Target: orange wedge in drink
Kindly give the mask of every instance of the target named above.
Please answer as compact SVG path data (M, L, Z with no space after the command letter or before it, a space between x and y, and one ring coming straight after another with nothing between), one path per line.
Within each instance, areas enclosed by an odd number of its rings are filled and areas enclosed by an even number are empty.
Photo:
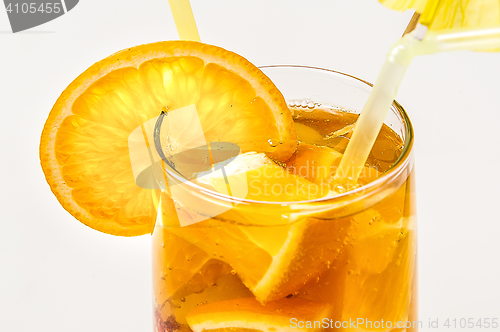
M210 260L210 256L205 252L194 245L164 229L157 231L163 234L153 237L153 247L157 248L161 246L162 250L154 252L154 258L153 266L154 268L153 275L160 277L154 279L155 299L155 303L163 303L167 300L198 272Z
M322 329L322 324L330 324L323 320L325 317L325 306L317 302L300 299L288 298L262 305L253 298L241 298L233 300L217 302L198 306L187 315L186 319L190 327L194 332L209 331L258 331L265 332L280 331L284 332L301 331L318 331Z
M220 193L226 193L226 183L235 184L233 190L239 192L243 191L247 193L243 198L258 201L276 202L303 201L317 199L325 196L330 193L329 185L325 182L314 183L309 179L290 172L273 161L263 153L259 153L250 152L239 156L225 167L226 176L219 170L210 173L206 175L202 174L198 177L198 181L212 187L216 191Z
M342 322L362 318L363 322L372 321L371 325L362 324L357 328L346 328L345 331L359 331L359 327L364 331L388 331L387 321L395 328L399 321L404 322L408 319L410 304L415 299L416 295L412 286L414 282L415 258L414 246L415 234L410 230L404 228L399 231L400 235L393 239L393 227L389 226L384 233L380 231L376 234L361 235L361 239L346 248L332 264L330 268L323 272L317 279L313 279L295 293L293 297L309 300L328 302L326 317ZM370 242L375 245L381 245L383 248L371 247L363 256L356 246L365 244L361 242ZM387 325L374 326L373 322L383 320ZM368 248L365 246L360 250Z
M195 42L181 41L169 41L137 46L116 53L90 67L70 84L56 102L48 118L42 133L40 148L41 164L49 185L63 207L83 223L102 232L125 236L134 236L152 232L158 203L159 190L144 189L136 185L129 155L128 138L133 131L160 114L163 108L169 111L192 105L196 107L207 142L220 141L236 143L242 150L263 152L277 160L287 160L296 149L297 142L292 118L283 97L271 81L257 68L241 56L218 47ZM148 147L154 146L153 142L147 142Z
M295 220L285 220L272 214L266 214L266 206L262 206L262 211L246 211L244 217L238 215L238 209L195 224L180 228L173 227L168 230L202 249L212 257L225 261L233 268L238 276L254 295L259 302L264 303L282 298L292 293L307 281L317 276L329 266L345 243L350 224L349 219L340 219L335 222L309 217L302 217ZM290 173L264 156L257 154L251 154L241 159L235 159L225 171L230 184L233 178L241 174L248 176L249 192L256 191L250 197L263 201L270 197L278 198L284 202L318 198L331 194L328 185L322 186ZM203 180L207 184L211 184L216 188L223 183L222 175L214 172ZM270 193L274 185L285 194L279 195ZM190 205L180 209L196 211L197 207ZM249 225L239 226L230 220L235 220L241 223L249 221ZM279 209L273 205L267 209ZM265 195L267 186L269 193Z
M383 270L377 273L371 273L363 270L357 261L349 266L352 268L346 276L345 285L343 320L355 319L361 317L371 321L391 321L394 327L400 321L405 322L408 318L409 314L410 302L417 295L412 293L412 285L414 276L415 262L415 234L410 230L403 229L399 239L396 243L396 247L392 259ZM367 330L380 331L385 329L375 327Z
M197 306L204 304L241 298L251 297L252 293L245 287L236 275L232 273L231 267L228 264L216 259L211 259L189 279L184 280L183 286L165 300L163 296L155 298L155 303L158 303L157 310L157 314L162 322L171 321L179 325L181 331L187 329L186 315ZM167 278L163 284L169 280ZM154 295L158 295L158 290ZM159 281L160 285L163 282Z

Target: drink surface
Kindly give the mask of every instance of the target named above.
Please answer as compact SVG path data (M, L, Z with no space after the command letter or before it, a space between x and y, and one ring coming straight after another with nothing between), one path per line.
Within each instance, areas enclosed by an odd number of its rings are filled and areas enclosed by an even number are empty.
M315 203L300 203L296 205L241 204L215 217L180 228L176 213L192 213L193 206L178 207L171 201L162 201L163 225L156 227L153 236L153 277L156 332L175 331L316 331L337 329L348 331L416 331L416 239L413 171L410 166L389 184L366 199L350 202L348 207L337 207L343 204ZM295 106L291 108L300 145L295 155L285 163L273 166L322 188L327 187L328 193L312 198L333 197L343 192L330 180L349 141L357 115L337 109L326 109ZM403 150L403 138L384 125L360 178L360 184L366 184L378 178L397 162ZM262 201L286 201L286 195L274 200L259 192Z

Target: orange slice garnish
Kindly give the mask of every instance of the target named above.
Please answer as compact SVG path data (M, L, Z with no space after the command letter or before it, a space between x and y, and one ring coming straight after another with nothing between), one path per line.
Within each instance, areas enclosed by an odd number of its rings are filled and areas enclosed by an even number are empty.
M275 160L287 160L296 149L297 142L292 118L283 97L271 81L257 68L239 55L214 46L189 41L172 41L142 45L121 51L93 65L72 82L61 95L53 107L42 133L40 148L40 156L42 167L49 185L63 207L84 224L105 233L126 236L134 236L152 232L155 219L160 190L145 189L136 185L132 170L128 147L128 138L132 131L159 115L162 109L174 110L195 104L207 142L220 141L237 143L243 152L250 151L264 152Z

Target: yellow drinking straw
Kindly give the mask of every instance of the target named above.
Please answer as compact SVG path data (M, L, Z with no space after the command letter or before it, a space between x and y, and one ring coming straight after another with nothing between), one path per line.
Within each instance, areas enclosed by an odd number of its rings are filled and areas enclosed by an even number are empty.
M486 50L500 47L500 26L485 28L455 28L431 32L427 33L427 29L433 20L431 16L436 14L440 0L430 0L431 4L427 4L425 11L430 10L431 14L423 12L422 17L426 18L426 26L419 22L415 31L402 37L392 46L368 99L356 123L354 132L335 175L334 181L349 188L355 185L392 104L405 72L414 56L434 53L442 51L465 50Z
M180 40L187 40L201 42L200 38L194 17L190 4L189 0L169 0L170 8L175 21L176 27Z

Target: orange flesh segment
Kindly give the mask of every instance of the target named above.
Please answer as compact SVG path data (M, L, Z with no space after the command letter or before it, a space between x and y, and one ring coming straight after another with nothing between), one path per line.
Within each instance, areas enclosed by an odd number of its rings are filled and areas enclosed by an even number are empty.
M320 146L304 143L300 143L296 153L286 162L286 166L289 171L306 179L317 184L329 184L331 181L335 172L335 167L340 161L342 154L331 148L324 146Z

